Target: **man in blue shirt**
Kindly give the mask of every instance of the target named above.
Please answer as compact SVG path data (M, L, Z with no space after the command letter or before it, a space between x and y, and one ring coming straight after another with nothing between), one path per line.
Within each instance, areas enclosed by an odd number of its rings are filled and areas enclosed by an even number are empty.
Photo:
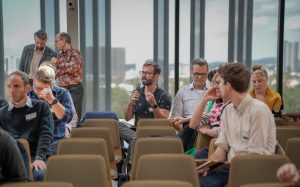
M29 97L31 98L45 100L50 106L53 117L54 123L54 130L53 135L54 139L51 145L51 153L56 155L58 142L65 137L66 129L66 124L70 122L73 116L72 107L72 101L69 92L65 89L60 87L54 86L55 76L55 72L53 68L45 65L41 65L33 78L33 89L29 93Z

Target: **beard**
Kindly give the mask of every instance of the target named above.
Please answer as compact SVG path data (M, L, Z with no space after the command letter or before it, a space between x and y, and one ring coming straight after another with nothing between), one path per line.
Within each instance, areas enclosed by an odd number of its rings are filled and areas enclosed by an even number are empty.
M148 80L144 78L142 80L142 85L146 86L147 85L152 85L153 84L153 80L149 79L151 80L148 79Z

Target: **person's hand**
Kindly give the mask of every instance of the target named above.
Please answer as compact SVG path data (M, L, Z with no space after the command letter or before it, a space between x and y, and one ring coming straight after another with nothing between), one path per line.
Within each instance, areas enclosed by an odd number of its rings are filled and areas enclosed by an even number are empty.
M280 182L289 182L295 184L298 182L300 182L300 176L298 171L295 165L290 163L286 164L285 164L278 169L277 172L277 177Z
M39 97L44 100L45 100L50 104L52 103L55 98L53 95L51 88L45 88L40 92Z
M209 88L205 93L204 92L203 99L206 99L206 101L219 99L219 98L216 94L216 88L214 87Z
M52 57L51 59L51 63L56 64L57 62L57 58L56 57Z
M204 126L203 126L199 128L198 129L199 132L205 135L206 135L209 130L210 130L210 126L206 125Z
M184 121L185 123L184 118L180 117L175 117L171 119L170 120L171 124L177 131L181 131L183 127L183 125Z
M151 92L147 92L145 93L146 99L146 100L149 104L151 106L155 105L156 104L157 104L154 96Z
M46 167L46 163L44 161L40 160L35 160L32 164L33 169L38 170L44 170L48 167Z
M131 102L136 102L138 99L140 95L140 93L138 91L134 90L131 95L131 99L130 97Z

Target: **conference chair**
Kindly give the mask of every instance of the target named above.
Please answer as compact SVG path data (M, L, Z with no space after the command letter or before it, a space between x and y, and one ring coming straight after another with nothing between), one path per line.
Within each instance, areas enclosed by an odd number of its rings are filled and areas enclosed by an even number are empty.
M286 163L290 162L287 156L281 155L239 155L232 158L230 165L230 169L228 182L228 186L233 187L239 187L240 185L254 183L264 183L277 182L276 173L279 167Z
M104 127L98 128L100 127L90 127L88 128L76 128L71 131L71 139L74 138L100 138L105 140L107 145L108 155L110 167L114 172L112 173L116 173L117 172L117 168L116 164L117 162L115 158L114 153L112 146L112 140L111 133L109 129L109 128Z
M296 138L289 138L287 141L286 150L286 154L289 158L291 161L291 162L295 164L297 168L300 168L300 137Z
M59 142L57 151L57 155L69 155L86 154L90 154L101 155L105 159L106 167L111 169L109 173L106 173L113 178L112 179L116 178L118 177L118 173L115 164L109 162L109 158L108 153L106 142L104 139L98 138L71 138L69 139L63 139Z
M119 122L115 119L106 119L102 118L100 119L85 119L82 124L82 127L106 127L110 129L112 137L112 144L116 160L119 161L122 159L122 153L120 141L121 141L120 137L119 128Z
M18 142L22 144L26 151L26 153L28 160L28 175L30 180L33 180L33 175L31 167L32 168L31 156L29 142L25 139L17 139Z
M47 169L44 178L45 181L57 181L68 182L72 183L76 187L107 187L107 186L111 187L112 185L110 176L107 175L108 171L107 172L108 168L106 167L105 160L102 155L57 155L49 157L47 164Z
M137 166L135 176L135 180L177 180L182 181L189 182L195 187L200 187L199 181L199 177L197 173L196 168L195 159L191 155L179 154L150 154L148 155L144 155L140 157Z
M153 118L152 118L142 118L144 119L139 119L137 123L137 128L144 126L164 126L171 127L171 124L170 119Z
M196 149L196 150L200 150L206 147L207 149L209 146L210 142L212 138L213 137L211 137L207 135L201 134L203 133L198 132L194 145Z
M176 137L176 132L174 128L167 127L161 126L163 127L157 126L144 126L137 128L136 135L136 139L147 137Z
M193 185L191 183L182 181L172 180L141 180L139 181L130 181L123 184L122 187L193 187Z
M47 182L43 181L45 182L22 182L10 183L2 185L0 186L2 187L74 187L71 183L65 182Z
M159 137L150 137L146 138L141 138L136 140L135 145L134 151L132 159L132 165L130 173L130 179L134 179L134 177L136 173L136 166L139 159L142 155L151 154L183 154L184 152L182 142L181 140L177 138Z
M279 144L286 150L286 147L287 141L289 138L300 137L300 127L290 126L282 126L280 127L276 127L276 138Z
M241 187L290 187L294 186L286 183L281 183L277 182L279 183L261 183L249 184L241 185Z

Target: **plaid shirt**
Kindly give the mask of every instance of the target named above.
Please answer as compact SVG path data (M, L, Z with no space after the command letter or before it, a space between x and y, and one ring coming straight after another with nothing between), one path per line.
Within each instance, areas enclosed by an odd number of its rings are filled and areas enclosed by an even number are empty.
M76 85L82 82L83 66L83 61L80 52L76 49L71 48L65 51L60 52L58 55L58 59L56 64L57 72L56 77L58 81L59 86L64 87L73 86L71 85Z

